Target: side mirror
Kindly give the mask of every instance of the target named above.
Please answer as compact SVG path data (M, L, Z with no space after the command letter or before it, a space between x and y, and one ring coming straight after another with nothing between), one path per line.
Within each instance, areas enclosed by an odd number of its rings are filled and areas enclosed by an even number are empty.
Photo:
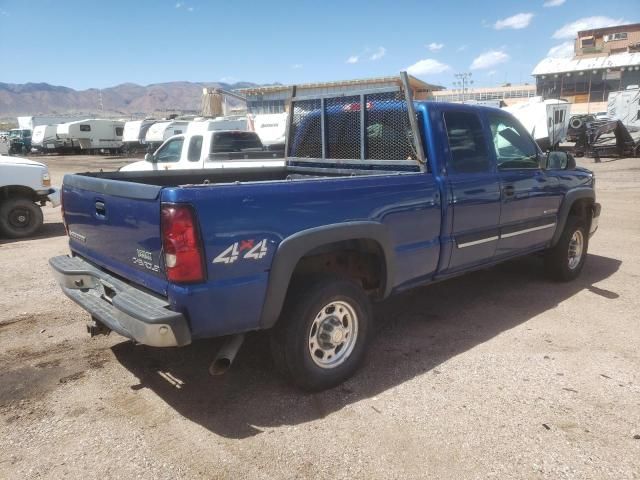
M547 153L546 162L546 168L553 170L570 170L576 168L576 163L574 157L570 154L566 152L562 151L551 151Z
M153 154L151 153L146 153L144 158L145 160L145 161L153 163L155 162L155 158Z

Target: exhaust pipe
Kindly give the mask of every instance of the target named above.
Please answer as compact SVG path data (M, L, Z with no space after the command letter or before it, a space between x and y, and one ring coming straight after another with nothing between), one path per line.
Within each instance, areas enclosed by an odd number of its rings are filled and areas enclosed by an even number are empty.
M209 373L213 376L223 375L229 369L239 350L244 340L244 334L238 334L229 338L223 345L218 352L214 360L209 367Z

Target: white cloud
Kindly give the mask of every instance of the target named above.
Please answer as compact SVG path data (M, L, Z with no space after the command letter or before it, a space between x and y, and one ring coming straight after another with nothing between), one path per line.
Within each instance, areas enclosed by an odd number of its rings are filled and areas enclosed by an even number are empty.
M370 60L375 61L379 60L380 59L385 56L387 50L383 47L378 47L378 49L370 56Z
M511 58L508 54L503 51L499 50L491 50L483 53L474 59L470 67L470 69L474 70L479 69L487 69L499 64L507 62Z
M430 51L435 52L439 51L440 50L444 47L444 44L442 43L433 42L429 44L428 43L427 47Z
M495 76L494 75L498 72L495 70L490 70L492 71L487 72L486 76L489 77Z
M566 24L554 33L552 37L556 39L566 39L575 37L578 31L593 29L602 28L614 25L620 25L628 22L621 18L615 19L604 16L593 16L591 17L587 17L581 18L573 22Z
M469 47L466 44L464 45L462 45L457 48L457 51L460 52L464 51Z
M347 58L346 63L350 64L354 64L359 62L359 56L355 55L353 55Z
M574 55L574 41L567 41L562 43L551 48L547 53L547 57L554 58L572 58Z
M189 7L186 9L190 12L193 12L194 10L194 8L193 7Z
M416 76L424 76L426 75L443 73L451 68L450 66L442 63L437 60L433 59L422 59L410 66L406 69L409 74Z
M178 2L175 4L175 8L181 8L184 4L184 2Z
M496 30L509 29L522 29L527 27L530 23L535 14L531 13L518 13L518 14L499 20L495 22L494 27Z
M301 69L303 68L303 64L294 64L290 67L293 69Z
M566 0L548 0L544 2L543 7L555 7L560 6L565 3Z

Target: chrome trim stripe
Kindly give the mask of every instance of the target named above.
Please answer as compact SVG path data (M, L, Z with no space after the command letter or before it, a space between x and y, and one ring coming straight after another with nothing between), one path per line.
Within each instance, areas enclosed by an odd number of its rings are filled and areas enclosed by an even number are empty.
M517 231L501 235L500 238L508 238L536 231L554 227L557 224L553 223L552 224L548 224L530 228Z
M493 237L489 237L474 241L463 243L457 244L457 248L463 248L476 245L498 240L500 238L497 236L491 236Z

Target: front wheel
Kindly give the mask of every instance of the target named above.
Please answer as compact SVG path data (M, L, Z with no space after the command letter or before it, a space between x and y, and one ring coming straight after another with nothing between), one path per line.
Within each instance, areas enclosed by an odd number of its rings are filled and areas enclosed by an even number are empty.
M585 221L580 217L571 216L567 220L564 230L557 244L546 252L545 261L546 268L551 277L560 281L569 281L575 279L580 273L586 260L588 248L588 230Z
M39 206L29 199L19 198L14 198L3 202L0 206L0 232L10 238L22 238L30 236L34 234L39 230L43 223L43 216L42 211Z
M323 390L338 385L353 375L364 358L371 324L371 308L369 300L362 288L351 280L335 277L326 277L318 280L302 283L300 287L290 292L281 318L272 332L271 340L272 352L277 368L297 385L305 390L314 391Z

